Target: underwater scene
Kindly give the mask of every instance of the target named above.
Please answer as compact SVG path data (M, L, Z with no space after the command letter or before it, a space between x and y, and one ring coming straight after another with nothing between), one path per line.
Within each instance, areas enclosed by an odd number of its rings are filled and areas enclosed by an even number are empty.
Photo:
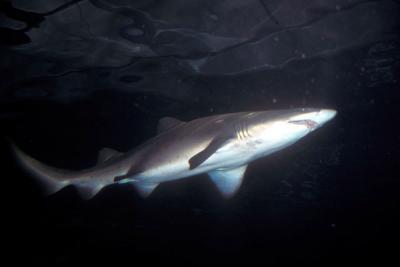
M0 0L0 145L5 255L14 264L34 265L193 266L394 266L399 265L400 159L400 111L400 2L392 0L167 0Z

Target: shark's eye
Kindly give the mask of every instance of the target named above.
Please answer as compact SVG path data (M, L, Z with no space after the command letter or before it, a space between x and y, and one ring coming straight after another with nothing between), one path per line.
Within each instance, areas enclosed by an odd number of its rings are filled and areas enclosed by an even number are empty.
M300 125L304 125L305 126L309 129L314 129L318 127L318 123L312 120L306 119L308 120L297 120L289 121L289 123Z

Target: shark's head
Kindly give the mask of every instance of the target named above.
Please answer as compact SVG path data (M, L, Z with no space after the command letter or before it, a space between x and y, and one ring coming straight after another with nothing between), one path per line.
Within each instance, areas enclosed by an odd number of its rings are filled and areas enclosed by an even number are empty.
M258 112L249 117L248 125L248 129L251 135L255 137L260 151L269 151L267 153L279 150L292 144L316 129L320 127L336 116L336 110L329 109L301 108L299 109L282 110L274 111Z
M302 109L293 110L293 113L288 115L285 119L288 124L292 124L297 125L303 130L308 131L312 131L320 127L333 118L334 118L337 112L331 109L318 109L304 108Z

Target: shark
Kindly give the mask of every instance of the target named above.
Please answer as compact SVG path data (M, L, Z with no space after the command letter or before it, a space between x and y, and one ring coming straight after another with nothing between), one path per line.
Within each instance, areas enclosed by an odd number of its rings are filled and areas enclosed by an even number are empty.
M49 166L30 156L21 150L13 143L11 145L13 153L20 166L30 175L36 178L47 194L54 194L66 186L73 185L84 199L90 199L107 186L114 184L132 184L141 196L148 197L157 187L161 183L207 173L213 183L225 198L231 198L239 190L249 163L283 149L293 144L335 117L337 112L332 109L306 108L291 109L262 111L242 112L215 115L199 118L186 122L170 117L165 117L160 120L157 127L157 134L137 147L125 153L108 148L104 148L99 151L97 164L93 167L81 170L67 170Z

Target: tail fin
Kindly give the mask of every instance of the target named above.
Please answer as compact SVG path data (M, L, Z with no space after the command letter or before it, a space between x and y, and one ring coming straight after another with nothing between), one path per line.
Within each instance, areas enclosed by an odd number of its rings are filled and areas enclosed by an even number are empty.
M45 193L48 195L53 194L60 190L64 187L70 184L69 180L71 176L70 172L51 167L46 165L31 157L22 151L10 140L11 149L18 163L28 174L32 175L43 185Z

